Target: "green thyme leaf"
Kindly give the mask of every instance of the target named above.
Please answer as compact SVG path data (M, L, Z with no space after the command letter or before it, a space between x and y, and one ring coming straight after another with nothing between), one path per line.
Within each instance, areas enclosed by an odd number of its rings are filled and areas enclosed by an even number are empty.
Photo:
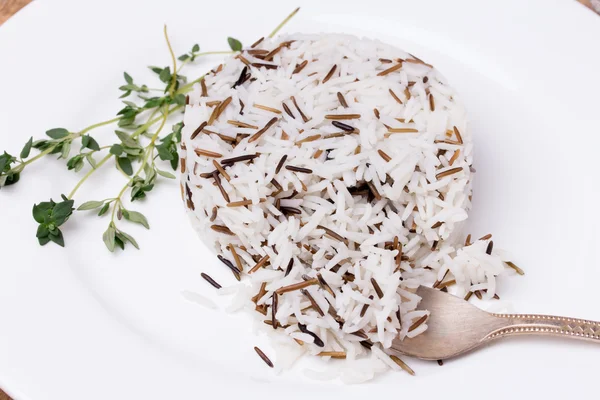
M56 225L56 226L60 226L67 221L72 214L73 210L74 200L67 200L56 204L53 208L52 217Z
M100 150L100 146L99 145L95 139L88 135L84 135L83 137L82 135L82 148L88 148L95 151L99 151Z
M73 170L74 168L77 172L77 168L80 163L82 163L82 154L81 156L80 154L73 157L67 161L67 166L68 170Z
M88 162L92 168L96 169L97 165L97 164L92 154L87 154L85 157Z
M195 53L200 51L200 46L197 44L195 44L192 48L192 53Z
M33 137L31 137L27 143L25 145L20 154L20 158L23 159L28 158L32 147L33 141ZM0 168L0 172L2 169L3 168Z
M133 78L126 72L124 72L124 78L125 80L128 84L132 84L133 82Z
M169 179L176 179L176 176L170 173L171 172L163 171L158 169L156 170L159 175Z
M106 203L100 210L98 214L98 216L100 216L104 215L108 211L110 204L108 203Z
M69 131L63 128L56 128L46 131L46 135L52 138L53 139L60 139L65 137L69 135Z
M133 168L130 160L126 157L117 157L117 162L119 166L127 175L131 176L133 173Z
M87 201L80 205L77 209L78 211L93 210L98 208L104 205L104 201Z
M103 240L105 244L109 251L114 252L115 248L115 243L116 231L114 226L115 225L111 223L106 231L104 232L103 236Z
M70 153L71 147L71 141L66 141L62 143L61 156L61 158L66 159L68 158Z
M64 247L64 240L63 235L60 229L57 229L55 233L50 233L48 236L49 240L57 244L62 247Z
M115 145L112 145L109 151L112 154L116 156L120 156L123 152L123 148L122 146L118 144L113 144Z
M83 159L80 158L76 164L74 170L76 171L74 172L78 172L84 167L84 163Z
M52 210L55 204L51 199L49 202L42 202L33 206L32 214L35 221L40 224L45 223L47 218L49 218Z
M128 242L132 244L136 249L139 249L139 246L135 239L130 235L122 231L118 231L116 234L117 238L119 238L123 243Z
M229 46L230 46L231 50L236 51L241 51L242 49L242 45L240 41L234 38L230 37L227 38L228 42Z
M166 83L170 82L172 77L170 69L170 67L166 67L160 72L159 77L159 78L162 82Z
M123 209L123 215L126 220L143 225L145 228L150 229L148 222L145 216L139 212L127 210Z
M40 238L44 238L48 236L49 234L49 230L47 226L45 225L39 225L36 233L36 237L39 239Z
M115 238L115 247L117 247L117 246L123 250L125 249L125 244L117 232Z
M182 94L177 94L174 99L175 103L179 105L184 106L186 105L186 95Z
M134 147L138 145L136 141L130 137L131 136L127 133L119 130L114 131L123 144L132 147Z
M178 56L178 60L179 60L183 62L184 62L190 58L191 57L187 54L185 54L183 55L179 57Z

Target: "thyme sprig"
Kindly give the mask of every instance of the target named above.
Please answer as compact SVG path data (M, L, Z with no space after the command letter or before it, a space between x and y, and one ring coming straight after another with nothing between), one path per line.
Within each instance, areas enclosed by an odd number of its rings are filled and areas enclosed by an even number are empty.
M124 249L128 243L139 250L137 241L119 227L122 220L150 228L147 217L127 204L144 199L153 189L158 179L172 180L177 177L166 169L177 171L179 162L178 146L181 141L182 113L186 103L186 96L203 76L191 81L181 73L184 67L207 55L230 55L241 51L244 45L237 39L228 36L227 42L231 50L201 52L197 43L186 53L176 58L165 25L164 34L172 65L149 67L163 87L155 89L144 83L139 83L127 72L123 72L124 84L118 88L124 105L113 118L93 124L79 131L74 131L60 127L46 131L46 137L36 140L30 137L17 157L5 152L0 155L0 188L18 183L25 169L33 163L55 154L65 162L67 169L77 173L84 170L87 163L87 170L68 195L61 195L61 202L56 202L51 199L34 205L32 212L34 220L38 223L36 235L40 246L52 242L62 247L65 243L61 228L75 212L95 212L100 217L111 215L108 227L103 234L103 241L110 252L118 248ZM100 200L89 200L82 203L75 209L75 195L85 182L104 167L111 164L126 177L126 182L116 196ZM101 146L91 132L105 133L107 127L116 125L111 144ZM273 36L298 12L296 8L268 37ZM175 118L169 133L163 134L170 116ZM168 167L159 168L157 161L163 161ZM38 154L31 156L32 150L39 150ZM158 128L152 134L151 129L158 124ZM152 95L151 92L162 92L162 95Z

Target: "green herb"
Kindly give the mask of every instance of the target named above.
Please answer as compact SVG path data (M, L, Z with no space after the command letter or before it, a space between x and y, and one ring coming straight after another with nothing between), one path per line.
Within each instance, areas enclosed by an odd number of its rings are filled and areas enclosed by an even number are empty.
M162 67L154 66L149 67L163 87L155 89L146 84L140 84L127 72L123 73L125 84L119 87L121 95L123 106L113 118L93 124L79 131L72 131L63 127L47 130L45 138L36 140L32 136L26 143L17 157L5 152L0 157L0 188L18 183L22 174L29 165L50 155L57 154L59 159L66 160L67 169L76 173L86 169L86 163L90 166L68 195L62 195L62 200L58 203L51 200L34 205L32 213L38 225L36 236L41 245L53 242L64 247L64 239L60 227L73 215L75 203L73 199L80 187L94 174L111 160L115 166L126 178L126 182L116 197L83 202L77 208L78 212L94 211L100 217L111 215L107 230L103 234L103 241L111 252L118 248L124 249L128 243L139 250L139 246L134 238L120 229L117 225L121 220L151 228L148 219L143 214L125 207L124 203L126 198L131 202L143 200L153 190L158 179L176 179L175 175L157 166L157 162L164 162L174 171L178 170L179 159L178 150L183 126L181 113L186 103L186 96L203 76L191 81L181 73L183 67L203 56L232 54L241 51L243 47L240 41L231 37L227 39L231 51L219 51L201 52L199 44L194 44L188 53L175 57L165 26L164 34L172 65ZM117 128L110 144L102 146L89 133L116 124ZM169 133L161 135L170 116L177 118ZM296 10L272 32L271 37L295 14ZM163 95L150 95L151 92L161 92ZM33 149L40 152L30 157Z
M32 147L33 141L33 137L31 137L27 143L25 145L20 154L20 158L23 159L27 158L29 155Z
M196 43L192 48L190 52L178 57L178 60L184 62L190 61L191 62L195 61L195 60L200 54L199 55L200 50L200 46Z
M59 227L65 223L69 218L74 210L73 206L74 202L63 195L63 202L56 203L52 200L34 205L32 212L34 220L39 224L36 235L40 245L44 245L51 241L59 245L64 247L64 241L62 233Z
M15 168L10 168L17 160L16 158L5 152L0 157L0 188L17 183L20 178L20 171L23 169L18 166Z
M241 51L243 46L242 45L240 41L234 38L230 37L228 37L228 43L232 51Z
M124 92L119 98L124 98L129 96L132 92L141 93L147 93L150 91L146 85L139 86L135 84L132 77L126 72L124 72L124 78L127 84L120 87L118 89Z

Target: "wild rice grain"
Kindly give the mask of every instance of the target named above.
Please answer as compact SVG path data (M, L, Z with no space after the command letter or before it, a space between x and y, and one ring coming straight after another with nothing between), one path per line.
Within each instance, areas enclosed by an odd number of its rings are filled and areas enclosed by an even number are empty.
M203 273L201 273L202 278L204 279L210 284L217 289L221 289L223 287L218 283L211 277L207 274Z
M289 261L285 271L284 277L287 277L292 270L294 263L294 261L292 257Z
M253 159L258 157L260 155L256 154L248 154L250 155L245 155L231 158L227 159L221 160L221 165L225 166L235 164L233 163L248 161L253 160Z
M457 127L455 126L454 125L453 129L458 142L461 144L463 144L463 140L461 135Z
M380 287L376 280L373 278L370 279L370 280L377 295L380 299L383 298L383 292Z
M401 62L391 67L378 73L377 76L384 76L389 74L402 68L402 62Z
M378 150L379 155L387 162L391 161L392 158L386 153L382 150Z
M274 293L272 297L272 303L271 307L272 317L272 323L273 329L277 329L278 323L276 316L278 305L278 297L277 293Z
M394 355L390 355L390 358L399 366L408 373L413 376L415 376L415 372L405 363L398 357Z
M302 111L298 105L296 100L294 96L291 96L290 98L305 123L309 121L309 119Z
M279 114L283 113L280 110L270 107L259 104L254 103L253 106L256 108L271 112L274 113Z
M285 168L288 170L295 172L310 174L313 172L311 169L300 167L289 165L288 164Z
M519 275L523 275L525 274L523 270L513 263L513 262L508 261L506 262L505 262L508 266L516 271Z
M347 246L349 245L349 241L334 231L328 228L321 225L317 225L317 229L320 229L325 230L326 234L335 239L343 243Z
M285 293L302 289L306 288L306 287L319 284L319 282L317 278L313 278L308 280L294 284L282 287L276 290L275 292L280 295Z
M302 63L297 65L292 73L292 74L296 74L300 72L305 68L308 63L308 60L304 60Z
M278 67L277 65L262 63L255 62L250 65L256 68L264 68L268 70L271 69L277 69Z
M223 155L219 153L214 152L207 150L199 148L197 148L194 151L198 156L202 156L215 158L219 158L223 157Z
M449 161L449 165L452 166L455 161L457 160L460 155L460 149L457 149L454 153L452 157L451 157Z
M319 347L324 347L324 342L314 333L308 330L306 325L299 323L298 322L298 326L300 330L300 331L313 337L314 341L314 344Z
M382 199L381 195L380 194L373 183L370 180L367 184L370 190L370 191L373 195L378 201Z
M243 128L258 129L258 126L253 125L238 121L232 120L228 120L227 123L231 125L233 125L237 127Z
M325 119L334 120L345 120L358 119L362 116L359 114L327 114L326 116L325 114Z
M324 84L332 77L335 72L337 68L337 65L334 65L330 70L325 77L322 82Z
M463 169L462 167L455 167L457 168L452 168L448 170L436 174L436 179L439 180L443 178L460 172L464 170Z
M318 135L312 135L300 140L294 143L297 145L303 145L301 144L311 142L317 140L321 138L321 135L317 134Z
M388 128L388 133L416 133L420 132L416 129L414 128Z
M264 37L259 38L256 42L254 42L251 46L251 48L254 48L258 46L264 39Z
M240 200L242 201L229 202L227 205L227 207L233 208L234 207L241 207L250 205L254 204L252 200Z
M203 129L207 126L207 122L205 121L200 124L200 125L192 134L190 138L192 140L194 140Z
M289 108L285 103L282 103L282 106L285 112L293 119L295 119L294 115L293 114Z
M325 314L324 313L318 304L314 299L310 293L305 289L302 289L300 290L303 295L309 299L309 303L310 302L313 309L318 312L321 317L324 317Z
M221 193L225 201L228 203L230 202L230 198L227 192L222 185L217 171L216 170L213 174L215 182Z
M251 143L257 140L270 128L278 121L278 117L273 117L262 129L257 132L252 136L250 138L247 143Z
M222 176L229 182L231 179L229 175L221 165L215 160L213 160L213 165Z
M347 132L352 132L356 129L355 128L351 126L341 122L337 121L332 121L332 125Z
M428 315L424 315L415 322L409 327L408 332L411 332L421 325L428 319Z
M260 259L257 263L248 273L250 274L255 272L259 269L266 265L266 264L269 259L269 255L266 255Z
M398 96L394 93L392 89L389 89L389 92L394 99L395 100L400 104L404 104L403 103Z
M319 284L323 290L327 291L333 298L336 298L336 294L325 280L320 273L318 273L316 274Z
M222 233L233 236L235 235L228 227L221 225L211 225L211 229L217 232Z
M274 364L272 362L265 354L261 349L255 346L254 349L255 351L259 356L270 368L274 368Z
M359 315L360 315L361 318L364 317L364 316L366 312L369 307L369 304L367 303L365 303L362 308ZM369 297L370 300L373 300L374 297L371 294Z
M337 92L337 96L338 100L340 103L344 108L348 108L348 105L342 93L341 92Z

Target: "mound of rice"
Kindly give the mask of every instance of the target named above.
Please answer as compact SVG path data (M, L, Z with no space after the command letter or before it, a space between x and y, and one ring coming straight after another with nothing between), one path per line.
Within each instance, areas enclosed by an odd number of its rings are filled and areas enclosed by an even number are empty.
M412 337L425 331L427 310L418 310L419 297L413 293L420 284L447 288L461 296L473 292L491 299L495 294L495 277L507 267L486 238L465 246L458 230L470 207L473 146L463 105L456 93L435 68L408 53L377 41L345 35L292 35L259 41L208 73L189 96L182 139L182 195L196 230L243 283L235 286L236 295L231 310L246 308L256 315L267 330L281 334L277 340L299 349L298 353L344 358L348 364L342 377L353 381L369 379L376 370L399 367L385 354L396 338Z

